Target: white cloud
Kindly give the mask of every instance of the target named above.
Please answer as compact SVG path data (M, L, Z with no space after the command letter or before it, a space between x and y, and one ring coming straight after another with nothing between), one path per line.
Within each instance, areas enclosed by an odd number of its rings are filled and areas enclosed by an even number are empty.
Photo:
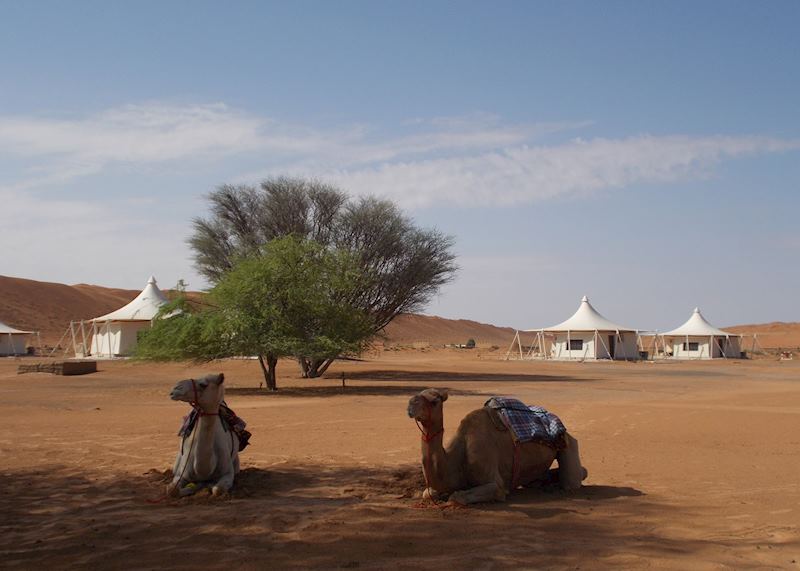
M364 125L325 130L282 122L232 109L224 104L171 105L154 103L122 106L84 117L67 119L0 116L0 154L16 158L17 169L0 179L0 189L18 191L62 184L76 178L100 174L116 165L185 165L246 158L245 164L268 164L268 168L244 174L234 181L248 183L273 174L312 175L335 182L357 194L372 194L392 198L407 207L426 207L438 204L473 206L510 205L622 187L632 184L662 183L707 176L722 159L798 148L798 142L754 136L639 136L617 139L600 138L547 145L533 144L544 136L587 126L588 122L505 125L498 117L486 114L416 120L404 126L405 134L388 136Z
M798 149L799 142L752 136L730 137L638 136L621 139L606 139L578 140L562 145L530 147L523 145L472 155L413 161L387 162L362 168L332 170L320 174L359 194L375 194L391 198L408 207L425 207L437 204L455 204L463 206L501 206L527 203L550 198L624 187L631 184L664 183L706 176L721 159Z
M45 155L67 157L88 163L101 164L112 161L129 162L154 162L196 157L200 155L236 152L253 149L261 144L259 130L263 124L263 120L232 111L223 104L180 106L153 105L126 105L79 119L57 119L34 117L0 117L0 151L25 157Z

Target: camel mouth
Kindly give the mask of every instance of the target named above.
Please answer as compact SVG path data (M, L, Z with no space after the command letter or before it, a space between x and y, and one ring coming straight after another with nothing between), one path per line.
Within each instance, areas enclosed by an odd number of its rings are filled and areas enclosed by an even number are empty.
M407 413L409 418L416 420L422 420L414 408L410 404L407 409Z

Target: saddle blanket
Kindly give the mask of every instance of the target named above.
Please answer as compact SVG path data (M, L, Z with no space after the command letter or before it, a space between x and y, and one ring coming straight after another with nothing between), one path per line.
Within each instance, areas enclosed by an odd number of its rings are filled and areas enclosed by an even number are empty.
M247 423L223 402L220 406L219 415L222 425L225 430L232 430L237 436L239 440L239 452L248 446L251 433L245 429ZM190 435L199 416L198 409L193 409L190 413L184 417L182 425L178 433L184 440Z
M566 447L566 428L557 416L538 406L528 406L517 399L506 397L492 397L483 406L497 410L507 428L512 432L516 441L521 443L530 442L539 442L559 450Z

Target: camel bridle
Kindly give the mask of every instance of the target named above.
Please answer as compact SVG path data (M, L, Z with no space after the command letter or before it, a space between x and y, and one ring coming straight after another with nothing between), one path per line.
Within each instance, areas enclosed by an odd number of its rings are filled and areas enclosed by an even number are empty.
M438 435L443 434L444 430L443 423L441 429L434 433L426 432L424 425L419 420L415 418L415 422L421 433L422 442L429 443ZM433 403L424 397L423 398L428 420L430 421L432 414ZM441 397L437 397L436 402L442 402Z
M197 412L200 417L207 416L219 416L219 410L213 413L205 412L202 408L199 403L199 398L197 386L195 379L190 379L192 384L194 399L190 403L193 409Z
M430 485L431 460L429 456L429 445L432 440L444 432L444 428L443 423L441 429L433 433L426 432L424 425L419 420L415 418L415 422L421 433L421 438L422 442L428 445L428 453L423 454L423 473L427 490L432 487ZM428 421L432 419L432 410L435 402L443 402L442 397L437 397L433 402L423 396L424 404ZM435 505L437 501L432 497L431 498Z

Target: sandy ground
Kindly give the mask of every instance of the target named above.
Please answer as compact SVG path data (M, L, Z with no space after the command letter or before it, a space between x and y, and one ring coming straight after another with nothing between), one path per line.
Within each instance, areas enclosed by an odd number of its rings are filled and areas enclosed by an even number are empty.
M578 364L503 362L485 353L443 352L387 352L368 361L336 364L328 379L308 381L293 378L296 366L282 363L278 395L257 390L260 374L256 362L229 361L202 366L101 363L99 373L81 377L57 377L44 374L15 375L18 360L0 359L0 560L6 569L280 569L285 568L512 569L800 569L800 361L633 364ZM555 411L579 440L590 476L581 492L568 495L557 491L527 490L515 493L508 502L461 509L422 507L410 492L420 489L419 433L404 411L409 396L429 385L453 390L446 404L446 435L452 435L461 417L493 394L512 394ZM231 499L219 500L205 497L148 503L162 494L161 473L171 465L178 442L175 433L187 406L167 399L175 380L212 371L225 371L229 404L248 421L254 443L242 455L244 469ZM338 377L343 370L349 376L343 393Z

